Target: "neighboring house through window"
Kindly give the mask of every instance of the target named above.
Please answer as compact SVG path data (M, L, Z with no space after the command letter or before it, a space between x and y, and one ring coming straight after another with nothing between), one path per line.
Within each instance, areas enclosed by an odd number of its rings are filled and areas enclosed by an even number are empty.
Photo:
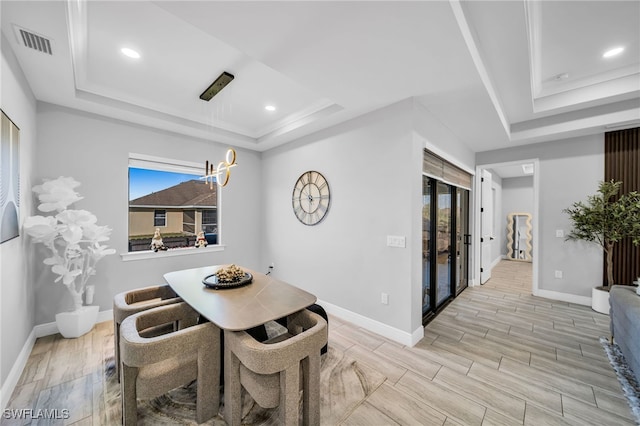
M155 210L154 215L154 226L157 227L165 227L166 225L166 210Z
M129 252L149 250L152 237L156 229L160 230L164 245L170 249L180 247L194 247L198 232L203 231L210 244L219 244L219 228L218 213L219 197L217 184L212 188L201 179L203 166L199 165L137 154L131 154L129 161Z

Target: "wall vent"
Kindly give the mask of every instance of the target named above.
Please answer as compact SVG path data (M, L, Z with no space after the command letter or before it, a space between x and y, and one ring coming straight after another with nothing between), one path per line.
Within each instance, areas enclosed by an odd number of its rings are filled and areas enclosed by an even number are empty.
M22 43L25 47L36 50L40 52L52 55L52 43L50 39L43 36L22 28L16 26L16 34L18 38Z

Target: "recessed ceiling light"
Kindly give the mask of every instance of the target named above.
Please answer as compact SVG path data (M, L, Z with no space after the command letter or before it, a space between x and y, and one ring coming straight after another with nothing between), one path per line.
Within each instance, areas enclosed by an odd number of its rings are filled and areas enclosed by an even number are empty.
M271 112L276 110L276 107L273 105L266 105L265 107L265 111L266 110Z
M607 51L603 54L603 58L609 58L618 55L624 51L624 47L615 47L617 48L613 48Z
M130 58L137 59L141 58L140 57L140 54L136 51L130 48L125 47L121 49L121 53Z

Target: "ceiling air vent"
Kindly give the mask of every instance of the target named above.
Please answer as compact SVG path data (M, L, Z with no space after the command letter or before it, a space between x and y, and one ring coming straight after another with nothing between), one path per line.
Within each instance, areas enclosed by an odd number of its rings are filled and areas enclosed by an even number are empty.
M25 47L39 51L47 54L52 55L52 45L51 40L47 38L30 31L22 28L16 27L16 32L19 38L22 42Z

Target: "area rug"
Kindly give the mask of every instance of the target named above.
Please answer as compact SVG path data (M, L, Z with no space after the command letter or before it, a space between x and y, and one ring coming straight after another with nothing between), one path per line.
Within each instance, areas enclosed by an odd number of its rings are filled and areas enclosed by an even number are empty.
M611 344L608 338L604 337L600 337L600 341L619 380L637 424L640 425L640 386L619 348L615 343Z
M342 351L330 345L328 352L321 357L321 425L337 425L347 417L374 391L384 382L385 378L381 373L346 356ZM196 425L195 417L196 383L175 389L164 395L147 401L138 400L138 425ZM120 386L115 375L113 352L106 349L104 355L104 366L103 389L106 418L106 424L120 424L121 414ZM242 423L248 425L280 425L277 409L263 409L243 389ZM219 415L204 424L208 425L221 426L226 424L223 419L224 395Z

